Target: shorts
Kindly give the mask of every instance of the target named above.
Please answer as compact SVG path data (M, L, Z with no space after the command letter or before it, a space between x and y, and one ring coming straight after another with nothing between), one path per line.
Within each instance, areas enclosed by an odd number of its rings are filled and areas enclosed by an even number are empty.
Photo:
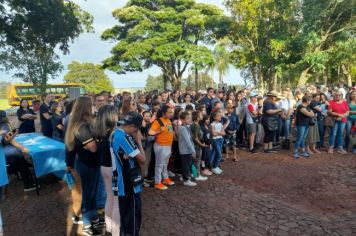
M256 133L257 131L257 123L251 123L253 124L248 124L248 131L251 133Z
M224 136L224 147L232 147L236 146L236 135L234 134L228 134Z

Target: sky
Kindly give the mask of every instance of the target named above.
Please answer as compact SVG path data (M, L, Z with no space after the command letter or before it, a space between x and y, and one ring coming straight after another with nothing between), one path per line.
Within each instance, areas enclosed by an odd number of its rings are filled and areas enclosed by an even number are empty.
M94 33L82 33L70 46L70 54L66 55L63 55L59 52L61 62L62 62L64 69L55 80L50 80L49 83L60 82L62 81L64 76L67 72L67 65L74 61L83 62L100 63L105 59L110 56L110 50L116 44L105 41L103 41L99 38L103 31L117 24L117 22L112 16L112 11L125 5L128 0L72 0L76 3L84 10L87 11L94 16ZM113 83L115 88L144 87L146 79L148 75L159 75L161 72L158 67L153 67L142 72L132 72L120 75L110 71L106 70L106 73ZM231 84L243 83L239 71L238 71L231 67L227 75L225 75L224 80L226 83ZM0 72L0 80L16 82L21 82L20 80L12 77L12 73L4 72ZM223 8L221 0L198 0L198 2L208 3L217 5ZM217 71L213 74L216 81L218 77Z

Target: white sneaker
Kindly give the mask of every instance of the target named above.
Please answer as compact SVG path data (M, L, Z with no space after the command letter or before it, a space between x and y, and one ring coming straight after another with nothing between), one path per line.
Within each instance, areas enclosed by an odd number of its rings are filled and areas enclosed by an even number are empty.
M211 170L214 174L219 175L222 173L217 169L219 168L214 168Z
M209 178L208 177L202 176L200 175L194 179L197 181L205 181Z
M223 173L223 170L218 167L217 168L220 173Z
M193 187L197 185L197 184L189 180L185 181L184 181L183 185L186 186Z
M168 176L171 178L176 176L173 172L169 171L168 172Z

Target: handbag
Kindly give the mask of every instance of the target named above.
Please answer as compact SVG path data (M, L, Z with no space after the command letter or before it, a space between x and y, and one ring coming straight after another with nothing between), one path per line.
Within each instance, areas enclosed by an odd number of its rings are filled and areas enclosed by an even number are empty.
M267 120L267 126L269 131L276 131L278 128L278 118L276 117L269 117Z
M327 127L333 127L335 124L335 117L329 116L329 115L325 117L324 121L324 125Z
M314 126L316 123L316 119L317 118L314 117L310 118L309 122L309 126Z

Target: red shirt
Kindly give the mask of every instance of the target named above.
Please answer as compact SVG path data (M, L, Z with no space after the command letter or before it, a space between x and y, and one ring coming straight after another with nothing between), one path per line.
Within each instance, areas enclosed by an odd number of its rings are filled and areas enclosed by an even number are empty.
M338 114L342 115L348 112L349 111L349 107L346 101L344 100L341 101L341 103L339 103L333 100L331 100L329 106L329 111L334 112ZM341 122L345 123L347 122L347 118L342 118Z

